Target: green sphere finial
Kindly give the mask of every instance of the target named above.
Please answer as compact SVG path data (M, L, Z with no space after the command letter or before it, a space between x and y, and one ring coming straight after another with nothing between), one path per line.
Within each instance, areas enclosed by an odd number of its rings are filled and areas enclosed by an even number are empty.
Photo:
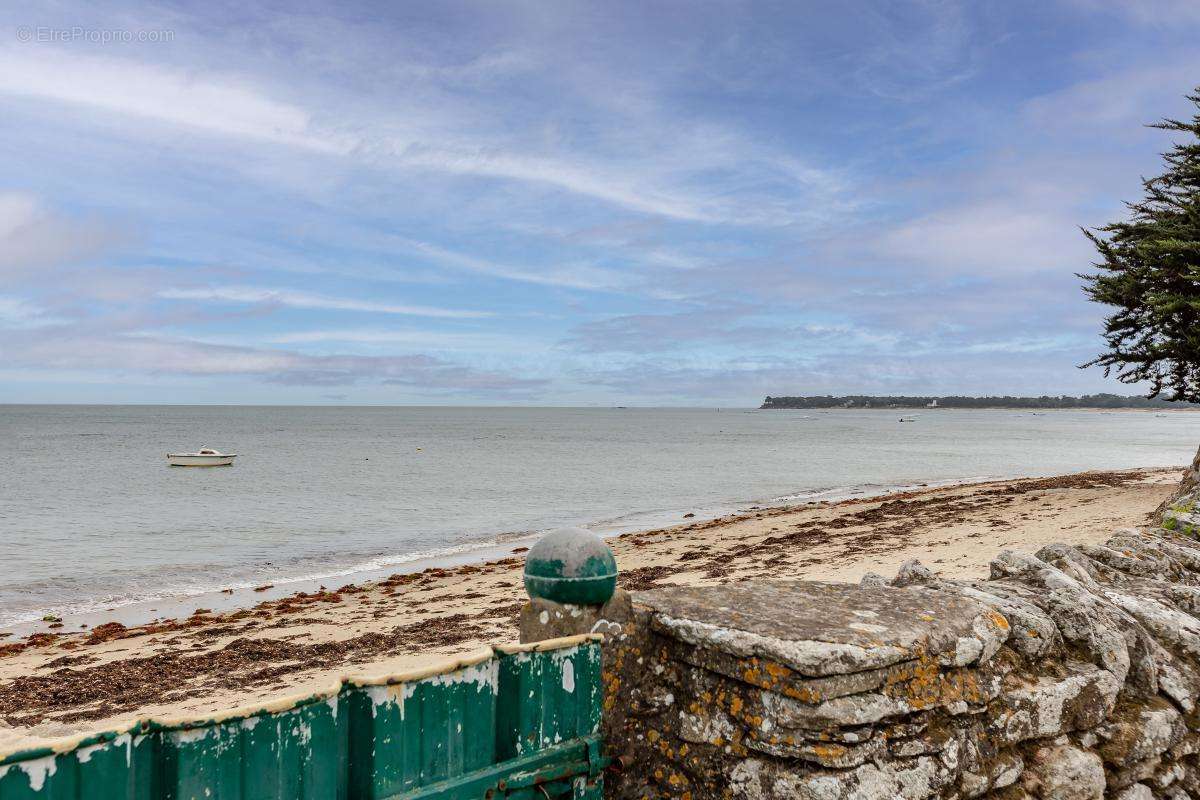
M582 528L561 528L548 533L527 553L524 574L524 583L529 596L574 605L602 605L613 595L616 586L617 568L612 550L598 536Z

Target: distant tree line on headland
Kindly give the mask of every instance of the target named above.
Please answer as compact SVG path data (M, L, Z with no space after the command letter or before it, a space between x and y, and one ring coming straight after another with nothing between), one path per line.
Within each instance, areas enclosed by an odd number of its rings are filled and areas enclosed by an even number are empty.
M800 396L766 397L760 408L767 409L900 408L1006 408L1029 409L1165 409L1196 406L1196 404L1137 396L1125 396L1103 393L1078 397L1064 396L1017 397L1011 396L970 397L966 396L868 396L860 395L838 396Z

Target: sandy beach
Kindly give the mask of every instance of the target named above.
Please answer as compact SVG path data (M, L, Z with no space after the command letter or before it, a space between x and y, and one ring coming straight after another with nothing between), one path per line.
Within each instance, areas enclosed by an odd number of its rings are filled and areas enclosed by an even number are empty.
M106 728L143 716L198 716L321 687L340 675L394 673L470 651L483 644L515 641L515 617L524 599L520 551L486 562L430 568L369 583L334 586L268 599L240 609L200 609L191 616L128 627L118 621L72 628L46 626L31 635L0 638L0 746ZM1105 540L1117 528L1141 525L1178 480L1179 468L1082 473L1050 478L1029 478L920 489L878 497L767 508L747 508L716 520L682 520L675 526L623 534L610 539L621 570L621 584L630 591L665 584L708 584L762 577L854 582L870 571L890 576L906 560L916 558L945 577L983 577L992 558L1005 548L1032 552L1051 542L1084 543Z

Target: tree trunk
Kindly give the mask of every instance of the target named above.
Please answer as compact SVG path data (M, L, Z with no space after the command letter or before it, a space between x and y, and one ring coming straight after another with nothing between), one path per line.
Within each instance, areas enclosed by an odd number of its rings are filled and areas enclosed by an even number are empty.
M1156 510L1154 514L1155 521L1161 523L1164 512L1173 505L1177 504L1184 497L1200 491L1200 450L1198 450L1190 468L1186 469L1179 485L1173 493Z

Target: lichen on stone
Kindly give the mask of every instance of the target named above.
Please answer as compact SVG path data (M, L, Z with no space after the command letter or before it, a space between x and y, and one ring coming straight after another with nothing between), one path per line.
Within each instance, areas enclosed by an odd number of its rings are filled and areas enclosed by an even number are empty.
M1103 800L1183 800L1200 796L1200 544L1182 533L1197 506L1193 499L1166 510L1163 524L1176 519L1176 529L1122 530L1102 545L1045 547L1034 555L1006 552L994 559L988 581L949 581L913 563L891 584L874 578L856 586L777 581L699 588L672 587L636 593L622 620L622 637L605 642L606 738L612 755L626 755L624 771L609 778L607 796L618 798L689 797L827 800Z

